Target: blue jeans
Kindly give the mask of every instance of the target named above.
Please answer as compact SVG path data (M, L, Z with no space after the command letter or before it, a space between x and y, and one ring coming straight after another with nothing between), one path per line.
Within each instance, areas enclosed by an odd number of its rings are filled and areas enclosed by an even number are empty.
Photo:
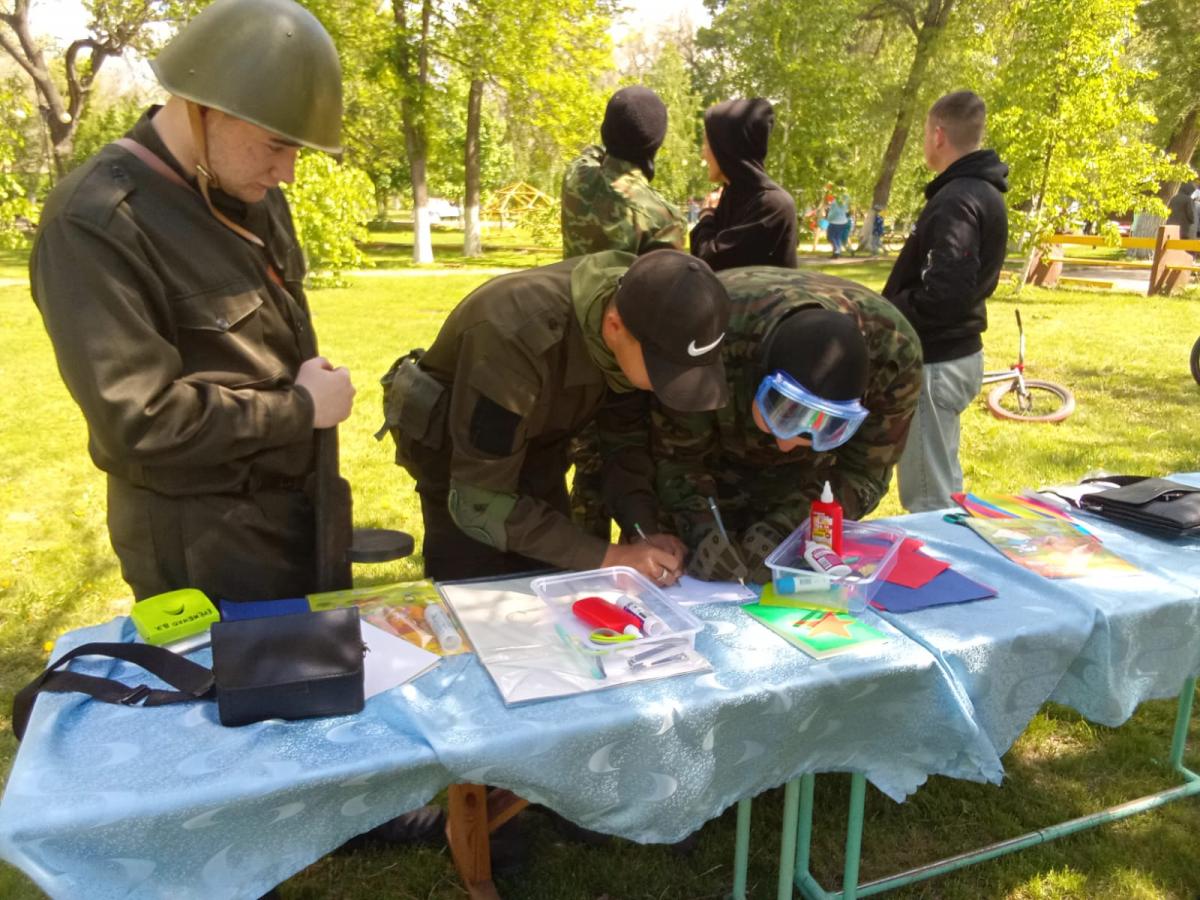
M901 503L908 513L943 509L954 505L950 495L963 490L963 474L958 456L960 441L960 415L982 388L983 352L979 352L943 363L925 364L923 371L923 384L916 413L912 421L907 441L897 467Z

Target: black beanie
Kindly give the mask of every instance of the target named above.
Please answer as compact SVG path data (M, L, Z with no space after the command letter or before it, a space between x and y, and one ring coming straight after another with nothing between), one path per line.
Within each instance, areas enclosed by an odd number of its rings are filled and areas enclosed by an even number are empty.
M654 158L665 137L667 125L667 109L655 92L643 86L635 85L618 90L609 100L601 128L601 137L607 154L635 164L642 170L648 180L654 176Z
M765 375L780 370L792 377L808 390L823 399L834 401L861 399L866 389L869 371L869 361L866 343L854 318L847 314L821 308L803 308L789 315L770 332L764 360Z

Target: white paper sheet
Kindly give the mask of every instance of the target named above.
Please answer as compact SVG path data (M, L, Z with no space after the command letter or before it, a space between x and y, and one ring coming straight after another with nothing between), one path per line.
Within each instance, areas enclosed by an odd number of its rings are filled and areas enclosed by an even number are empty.
M677 584L660 590L677 603L685 607L705 603L737 603L741 604L755 602L759 596L751 586L744 586L737 582L706 582L684 574Z
M408 682L437 664L441 657L377 627L366 620L361 620L362 638L368 649L364 659L364 694L367 699Z

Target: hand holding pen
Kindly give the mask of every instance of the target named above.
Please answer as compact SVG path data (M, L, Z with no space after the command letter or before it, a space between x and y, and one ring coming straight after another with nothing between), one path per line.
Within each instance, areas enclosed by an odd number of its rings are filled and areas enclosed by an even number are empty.
M677 582L682 566L682 556L665 549L650 541L640 541L633 544L622 543L609 546L602 563L604 567L615 566L630 566L659 585L668 586Z

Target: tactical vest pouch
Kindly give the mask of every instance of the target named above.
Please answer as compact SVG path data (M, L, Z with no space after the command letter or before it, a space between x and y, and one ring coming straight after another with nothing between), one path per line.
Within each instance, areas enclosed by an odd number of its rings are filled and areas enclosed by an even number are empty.
M403 465L407 462L403 447L405 441L417 442L430 449L440 449L443 443L448 395L447 387L418 366L425 351L417 349L398 359L381 380L383 391L384 424L375 436L378 441L387 433L392 433L397 448L396 463Z
M215 698L220 724L233 727L274 718L297 719L358 713L364 706L364 651L357 608L345 608L218 623L212 627L213 666L211 670L162 647L133 643L88 643L67 652L15 695L12 708L12 728L19 741L23 736L37 696L44 692L81 692L103 702L128 706L157 706ZM82 656L100 656L127 661L145 669L173 689L169 690L142 684L133 685L68 669L68 662Z

